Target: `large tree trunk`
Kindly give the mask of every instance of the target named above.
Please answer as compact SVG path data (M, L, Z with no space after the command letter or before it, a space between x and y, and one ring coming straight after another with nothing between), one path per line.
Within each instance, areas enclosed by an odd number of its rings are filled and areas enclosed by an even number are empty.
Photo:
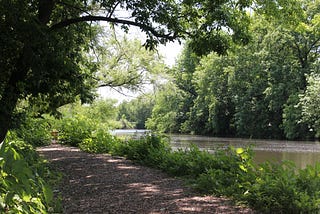
M7 85L2 95L0 102L0 107L1 105L0 112L0 143L4 140L7 133L10 127L14 110L16 106L18 99L19 95L17 92L15 85L13 81L12 81L7 84Z
M31 54L31 48L29 44L26 44L23 49L21 55L17 61L15 68L12 72L10 77L4 88L0 97L0 144L4 140L9 129L11 125L13 114L19 98L21 95L21 90L19 87L19 83L26 79L27 73L29 69L29 62Z
M18 83L24 81L27 75L27 73L30 68L29 64L31 55L31 45L27 39L24 43L24 47L22 51L21 55L17 61L15 68L12 72L9 80L6 84L0 96L0 144L4 140L9 129L11 125L13 114L19 98L22 94L21 90ZM49 21L54 5L55 0L39 0L38 6L39 10L38 19L42 25L46 25Z

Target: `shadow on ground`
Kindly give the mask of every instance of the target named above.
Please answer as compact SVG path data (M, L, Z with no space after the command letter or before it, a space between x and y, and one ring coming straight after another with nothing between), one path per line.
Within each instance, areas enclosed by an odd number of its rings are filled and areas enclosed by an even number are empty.
M64 178L58 190L63 197L63 213L73 214L80 213L121 213L149 213L147 214L165 213L253 213L248 209L231 206L228 200L209 196L199 197L183 185L182 181L170 177L158 170L153 169L137 165L130 161L123 158L112 157L109 155L95 155L82 152L76 148L63 146L56 144L46 147L38 148L39 153L52 163L52 166L60 171L64 174Z

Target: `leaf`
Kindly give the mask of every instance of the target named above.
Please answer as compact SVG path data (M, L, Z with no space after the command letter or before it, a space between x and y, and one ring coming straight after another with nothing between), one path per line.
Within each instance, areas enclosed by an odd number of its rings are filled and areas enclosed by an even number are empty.
M49 185L42 183L42 189L45 199L47 205L51 203L49 202L52 202L53 198L53 192L51 188L50 189Z
M22 200L26 202L30 202L32 197L31 195L26 193L27 192L23 192L22 195Z
M237 154L242 154L244 151L244 149L242 148L237 148L236 151Z
M239 168L245 172L247 172L248 171L245 166L241 164L240 166L239 164Z

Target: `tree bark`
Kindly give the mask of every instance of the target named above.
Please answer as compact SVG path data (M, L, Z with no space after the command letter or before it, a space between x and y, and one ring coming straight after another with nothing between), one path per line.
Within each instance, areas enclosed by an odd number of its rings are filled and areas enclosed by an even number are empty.
M39 7L38 17L39 21L43 24L47 24L49 22L52 12L55 3L54 0L39 0L38 9Z
M4 89L0 97L0 144L5 138L7 133L10 128L12 122L12 118L19 98L21 97L22 93L21 89L19 87L19 82L23 82L27 76L27 73L30 68L30 64L29 63L31 59L32 52L31 45L27 39L24 43L24 47L18 60L14 68L8 81L5 85ZM45 25L49 22L55 2L55 0L39 0L38 5L38 19L41 25Z
M29 67L29 62L31 54L31 47L26 44L22 51L22 53L18 60L14 70L13 70L9 79L5 86L3 91L0 97L0 144L4 140L9 129L11 125L13 114L19 98L21 95L21 91L19 88L18 83L22 81L26 78Z
M16 106L19 96L17 92L16 87L14 87L14 80L10 80L7 85L1 98L0 103L1 108L0 109L0 142L2 142L5 138L8 131L10 127L14 110Z

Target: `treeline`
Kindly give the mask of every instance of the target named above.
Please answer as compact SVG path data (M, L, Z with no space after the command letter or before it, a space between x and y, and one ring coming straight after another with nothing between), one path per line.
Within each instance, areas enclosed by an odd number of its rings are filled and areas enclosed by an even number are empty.
M163 132L184 133L189 133L219 136L288 139L312 139L320 135L320 111L318 107L320 103L320 16L320 1L300 2L300 6L294 9L294 13L289 19L280 14L260 16L252 15L250 30L252 34L251 42L245 47L235 46L231 48L227 55L222 56L212 53L202 57L195 55L187 43L176 65L170 72L170 78L156 90L152 98L141 97L139 101L122 104L123 115L131 116L132 108L141 109L153 109L146 123L147 128ZM136 120L140 125L142 117ZM140 114L145 118L149 110L144 114ZM127 105L127 112L123 111ZM283 8L284 14L287 9Z

